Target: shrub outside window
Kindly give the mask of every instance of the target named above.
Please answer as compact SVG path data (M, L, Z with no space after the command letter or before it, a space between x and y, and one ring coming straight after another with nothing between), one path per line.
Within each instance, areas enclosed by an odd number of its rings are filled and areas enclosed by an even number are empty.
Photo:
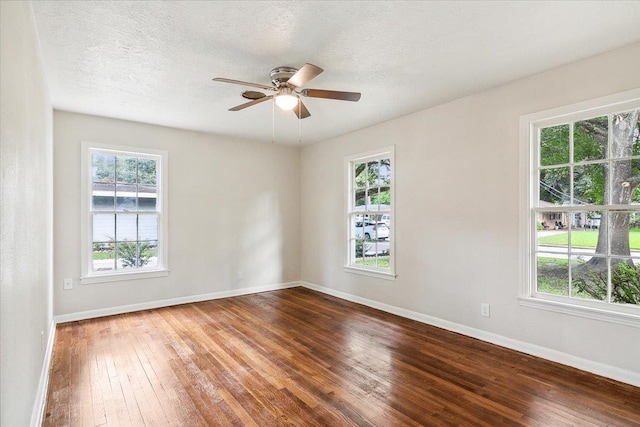
M563 305L584 309L572 312L580 315L640 326L640 99L638 91L563 109L524 117L521 123L523 135L527 142L529 176L527 218L528 238L523 298L549 302L556 310Z
M348 271L370 275L387 279L395 279L394 252L394 213L393 209L394 189L393 173L395 168L393 156L395 147L387 147L382 149L347 157L346 161L347 233L347 258L345 267Z
M166 276L166 194L163 176L166 166L166 153L160 151L110 146L99 144L83 143L83 238L84 246L82 283L118 280L146 277L155 276L160 271Z

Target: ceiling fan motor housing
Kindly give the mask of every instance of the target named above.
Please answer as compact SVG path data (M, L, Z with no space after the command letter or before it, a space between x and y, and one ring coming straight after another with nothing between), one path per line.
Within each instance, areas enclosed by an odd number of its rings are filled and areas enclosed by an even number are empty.
M286 82L299 70L291 67L278 67L271 70L270 74L272 83L278 88L285 86Z

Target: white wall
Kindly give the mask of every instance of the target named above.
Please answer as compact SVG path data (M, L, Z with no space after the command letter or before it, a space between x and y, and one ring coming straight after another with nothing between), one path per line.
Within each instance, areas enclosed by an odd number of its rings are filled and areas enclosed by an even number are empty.
M352 133L323 143L304 147L301 156L302 224L323 224L319 227L302 226L302 277L306 281L342 292L424 314L472 328L553 350L636 374L640 374L640 329L520 306L517 299L520 284L519 257L519 116L640 87L640 43L631 46L436 107ZM345 245L344 208L344 156L396 144L396 252L397 280L389 281L348 273L343 270ZM491 303L491 318L479 316L481 302Z
M299 150L294 147L238 140L201 133L66 112L56 111L54 115L54 212L54 303L56 315L108 308L294 281L300 280L299 210L300 206L299 169ZM80 141L88 141L136 147L146 147L168 151L169 213L169 277L83 285L78 284L80 273ZM62 290L63 278L74 278L74 289ZM238 270L243 271L243 281L237 281Z
M25 426L29 425L41 375L45 353L41 348L41 331L47 342L52 319L51 276L52 210L52 110L30 3L2 1L0 5L0 165L1 176L0 197L0 392L0 426Z

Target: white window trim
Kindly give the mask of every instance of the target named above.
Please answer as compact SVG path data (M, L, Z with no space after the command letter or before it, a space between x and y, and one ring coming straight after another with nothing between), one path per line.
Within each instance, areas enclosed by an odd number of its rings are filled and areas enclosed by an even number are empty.
M532 260L534 250L532 237L536 232L531 216L531 210L535 203L533 183L537 183L537 171L535 165L537 145L532 143L536 140L534 132L539 128L551 126L582 118L591 112L595 115L604 114L603 110L621 110L634 108L640 100L640 89L633 90L527 115L520 118L520 229L520 276L519 302L524 306L636 327L640 327L640 307L619 306L598 301L578 300L537 293L533 287L534 282Z
M90 284L121 281L167 276L169 272L168 265L168 151L136 147L124 146L82 141L81 146L81 270L80 284ZM90 153L92 149L122 153L129 153L137 156L146 155L160 156L158 177L159 181L158 203L160 207L159 212L158 245L158 267L151 269L138 269L134 271L113 271L96 273L91 270L92 253L90 209L91 205L91 162Z
M397 276L395 270L395 245L396 241L395 234L395 171L396 167L395 160L395 145L385 147L345 157L345 184L346 189L345 198L345 235L344 242L346 242L344 256L345 261L344 268L345 272L353 273L388 280L394 280ZM379 159L381 158L389 158L391 162L391 166L390 177L391 181L390 190L390 216L389 237L388 239L390 244L389 269L384 269L373 267L356 266L351 264L350 253L351 249L350 244L350 227L349 218L351 202L351 194L353 189L352 172L352 165L357 162L360 163L369 160Z

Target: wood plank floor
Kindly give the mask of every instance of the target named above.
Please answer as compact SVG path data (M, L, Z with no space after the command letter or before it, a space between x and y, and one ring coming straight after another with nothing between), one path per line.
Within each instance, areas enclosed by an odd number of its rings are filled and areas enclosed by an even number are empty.
M640 389L379 311L302 288L289 289L63 324L57 328L44 426L294 426L509 425L640 426Z

